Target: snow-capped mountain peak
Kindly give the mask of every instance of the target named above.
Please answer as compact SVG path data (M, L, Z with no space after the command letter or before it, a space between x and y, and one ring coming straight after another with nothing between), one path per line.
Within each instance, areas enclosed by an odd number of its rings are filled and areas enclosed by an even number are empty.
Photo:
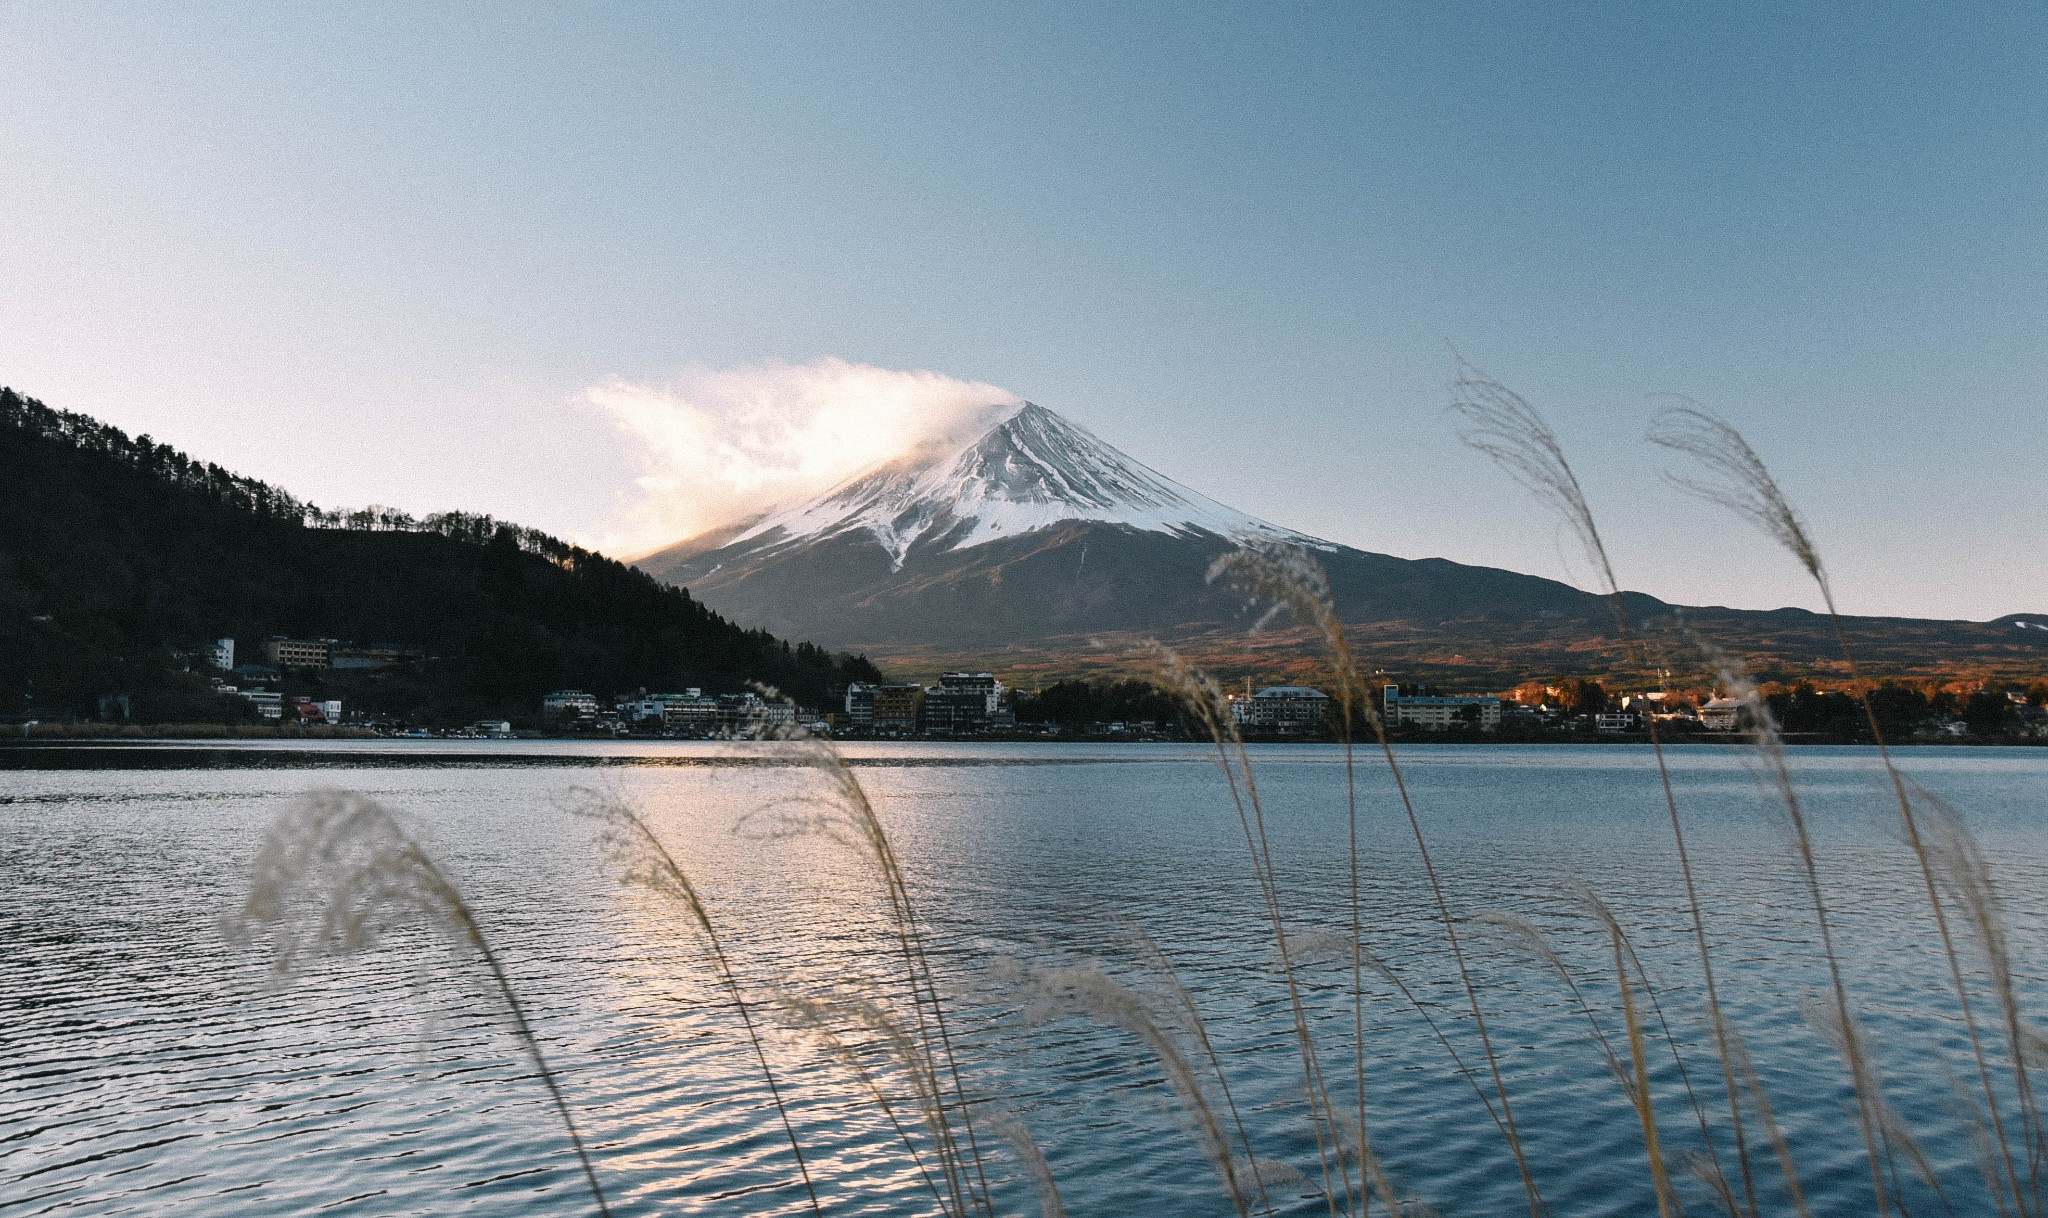
M911 547L921 542L953 551L1041 530L1068 521L1093 521L1179 536L1207 533L1229 538L1256 537L1328 548L1328 544L1278 527L1211 500L1158 474L1050 409L1025 402L996 415L987 428L962 444L943 446L866 470L810 501L768 513L745 526L728 545L759 540L758 552L860 530L869 531L900 568Z

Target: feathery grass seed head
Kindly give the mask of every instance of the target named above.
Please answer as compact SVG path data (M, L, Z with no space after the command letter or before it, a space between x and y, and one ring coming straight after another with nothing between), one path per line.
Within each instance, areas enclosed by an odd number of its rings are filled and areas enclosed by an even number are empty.
M1803 522L1759 456L1740 433L1726 421L1690 405L1664 410L1654 419L1646 437L1652 443L1693 458L1705 470L1702 477L1689 477L1666 472L1663 477L1674 486L1738 513L1795 556L1817 581L1827 584L1823 564Z

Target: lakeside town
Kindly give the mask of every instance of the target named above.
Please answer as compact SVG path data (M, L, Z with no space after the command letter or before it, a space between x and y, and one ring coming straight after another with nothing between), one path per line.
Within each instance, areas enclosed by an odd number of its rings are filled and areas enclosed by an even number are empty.
M937 684L851 685L840 708L824 713L748 693L711 696L693 688L681 694L639 694L607 705L583 691L557 691L542 701L543 720L557 729L704 738L726 735L769 735L798 725L811 734L856 739L1022 735L1186 739L1189 725L1180 718L1087 721L1086 725L1017 711L1045 694L1010 689L990 671L944 673ZM1757 699L1655 691L1610 696L1595 682L1580 682L1579 687L1531 684L1505 695L1450 694L1385 682L1373 693L1373 708L1389 731L1527 739L1553 734L1639 737L1654 725L1662 734L1741 733L1752 727ZM2048 740L2048 689L1976 691L1960 701L1939 691L1904 736L1939 739L1999 737ZM1337 732L1342 714L1338 701L1322 689L1297 685L1273 685L1228 696L1231 724L1246 739L1328 739ZM1759 698L1772 702L1777 722L1822 730L1810 704L1840 702L1842 711L1856 709L1851 695L1801 684L1787 691L1759 690ZM1884 700L1893 718L1916 711L1893 698Z
M0 1216L582 1218L2048 1218L2048 555L2038 518L2048 269L2048 5L86 4L3 3L7 244L0 271L0 1203Z
M408 669L429 659L413 645L274 636L259 642L256 661L237 663L236 640L224 637L188 659L218 697L254 727L340 730L371 735L476 738L591 736L685 739L772 737L796 731L839 739L1014 739L1184 740L1199 735L1172 696L1144 682L1096 683L1067 680L1027 691L986 670L945 672L936 683L851 681L828 706L804 706L766 689L718 693L701 687L602 693L566 688L547 693L526 716L434 725L353 704L329 687L355 676ZM1374 681L1371 708L1390 732L1410 737L1520 741L1642 738L1652 727L1665 739L1744 733L1762 703L1788 739L1854 739L1867 717L1853 689L1764 682L1751 698L1707 688L1619 691L1582 677L1527 681L1500 693L1457 693L1385 679ZM1898 740L2048 741L2048 681L2022 687L1986 681L1949 683L1881 681L1862 690L1888 735ZM1322 740L1339 736L1343 710L1329 691L1302 684L1259 685L1249 678L1227 695L1234 730L1251 740ZM120 694L101 699L99 722L116 724L127 717ZM54 722L38 733L26 719L22 734L58 734ZM1355 711L1354 732L1370 731L1363 715Z

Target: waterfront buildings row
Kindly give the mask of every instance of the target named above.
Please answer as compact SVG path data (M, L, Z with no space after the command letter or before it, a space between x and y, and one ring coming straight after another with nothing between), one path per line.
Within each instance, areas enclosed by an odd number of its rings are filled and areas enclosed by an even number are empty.
M591 694L578 690L559 690L543 697L542 716L552 723L587 726L616 725L625 729L681 732L708 735L774 735L794 727L798 719L797 708L785 702L768 700L755 693L708 695L695 686L680 693L639 693L613 701L608 708Z
M1296 735L1323 732L1331 723L1332 700L1319 689L1281 684L1229 699L1232 722L1243 733ZM1378 701L1383 722L1390 727L1407 727L1434 730L1498 730L1502 720L1502 700L1491 696L1450 696L1414 693L1403 694L1398 684L1383 685Z
M553 724L635 731L660 731L699 735L777 735L799 726L820 734L834 731L891 735L933 734L955 735L1016 726L1006 687L989 672L945 674L937 685L855 683L846 688L840 712L822 717L753 693L710 695L695 687L679 693L640 693L606 702L587 692L573 689L551 692L541 702L542 717Z
M294 723L302 725L340 724L343 720L343 703L336 699L318 699L305 695L288 695L260 686L244 687L221 682L216 678L213 688L216 694L244 702L253 710L258 719L266 723Z
M211 678L212 690L221 697L245 703L262 722L308 725L336 725L344 722L343 703L338 699L286 694L274 688L290 669L357 669L380 668L425 659L423 649L401 644L359 644L331 638L309 639L272 636L262 642L260 649L265 664L237 663L237 643L233 637L221 637L194 652L186 652L188 666L195 659L220 672Z
M942 675L938 685L853 683L847 689L842 706L848 729L886 734L934 734L953 735L1014 728L1016 722L1006 686L990 672L955 672Z
M1382 722L1391 729L1497 732L1506 722L1524 730L1565 723L1568 717L1555 708L1528 708L1492 695L1446 695L1419 691L1405 692L1398 684L1384 684L1374 700ZM1244 733L1291 735L1319 733L1331 724L1333 701L1321 691L1304 686L1282 685L1231 697L1230 708L1233 724ZM1585 725L1606 734L1638 731L1652 704L1637 706L1626 700L1619 709L1588 717Z
M1550 731L1595 732L1605 735L1635 735L1653 726L1681 736L1695 732L1730 733L1750 731L1761 712L1757 698L1711 697L1694 706L1690 697L1662 690L1624 694L1600 709L1576 713L1549 700L1537 707L1495 696L1443 695L1390 684L1382 686L1375 699L1383 723L1391 728L1491 732L1507 727L1521 733ZM1333 702L1318 690L1297 686L1276 686L1231 698L1232 721L1246 734L1305 734L1323 729ZM2037 706L2021 691L2007 690L2010 723L1999 735L2048 738L2048 707ZM1916 728L1921 736L1964 736L1972 734L1972 725L1960 719L1929 717Z

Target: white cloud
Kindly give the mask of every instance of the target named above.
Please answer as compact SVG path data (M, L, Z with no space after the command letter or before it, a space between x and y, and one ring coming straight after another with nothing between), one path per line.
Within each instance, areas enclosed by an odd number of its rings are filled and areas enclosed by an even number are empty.
M635 556L789 501L810 497L863 469L964 431L993 408L1022 400L999 387L930 372L885 369L827 357L799 365L774 363L726 369L692 368L672 384L655 388L616 380L588 389L586 397L643 447L642 500L613 520L593 542L607 553Z

